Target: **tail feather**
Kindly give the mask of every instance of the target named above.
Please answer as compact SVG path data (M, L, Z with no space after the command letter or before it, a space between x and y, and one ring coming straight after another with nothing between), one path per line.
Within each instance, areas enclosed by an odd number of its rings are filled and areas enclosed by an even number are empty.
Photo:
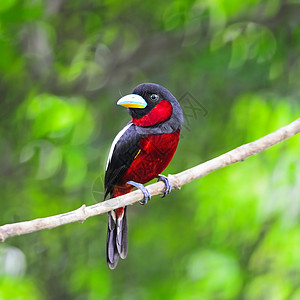
M107 263L110 268L110 269L114 269L117 265L119 258L118 252L117 250L114 242L115 238L115 230L110 230L108 227L107 240Z
M114 230L116 225L116 216L114 211L110 212L108 212L108 227L110 230Z
M118 252L119 253L121 253L122 238L122 234L123 218L118 218L117 221L117 227L116 240L116 244Z
M119 253L121 258L124 259L126 258L128 251L128 231L127 224L126 211L125 211L123 219L122 237L121 244L121 251Z
M109 218L108 222L107 243L107 263L110 269L114 269L117 265L120 257L123 259L126 258L128 249L128 232L127 227L126 210L126 206L123 213L121 216L117 216L114 211L108 213Z

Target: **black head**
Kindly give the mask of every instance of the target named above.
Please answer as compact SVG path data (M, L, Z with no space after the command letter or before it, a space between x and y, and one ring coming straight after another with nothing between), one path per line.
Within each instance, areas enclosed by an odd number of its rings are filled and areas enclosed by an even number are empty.
M180 127L183 122L183 117L182 110L178 102L174 96L165 88L157 84L153 83L143 83L134 88L132 94L125 96L118 101L118 105L119 104L123 106L128 107L129 114L135 119L140 119L147 115L153 108L160 104L161 101L168 101L172 106L172 116L180 123ZM138 95L139 97L134 96Z
M151 83L143 83L134 88L133 93L134 94L136 94L140 96L147 102L147 106L143 109L133 108L129 109L129 111L130 115L134 118L140 118L147 114L148 113L162 100L166 100L170 102L172 105L172 102L177 102L177 101L173 95L165 88L157 84Z

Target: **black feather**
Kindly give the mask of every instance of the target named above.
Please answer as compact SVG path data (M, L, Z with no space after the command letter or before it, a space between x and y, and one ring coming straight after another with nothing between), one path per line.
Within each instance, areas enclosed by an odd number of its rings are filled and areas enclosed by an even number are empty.
M110 230L108 227L107 236L107 263L110 269L114 269L117 265L118 264L119 256L116 246L115 239L116 231L116 227L114 230Z
M114 229L116 224L115 223L114 218L113 220L112 213L110 212L108 212L108 217L109 215L108 220L108 226L110 230L113 230Z
M128 250L128 230L127 225L126 208L128 207L125 207L124 216L123 216L122 236L121 247L121 251L119 253L121 258L124 259L126 258Z
M111 212L108 213L109 220L108 224L107 239L107 250L106 248L107 256L107 263L110 269L114 269L117 265L120 257L124 260L126 258L128 249L128 235L127 224L126 211L126 207L125 207L122 219L116 219L116 224L111 216ZM119 230L119 235L118 233Z
M136 127L137 126L133 125L128 128L120 138L115 145L110 161L108 164L105 175L105 194L104 198L106 198L109 193L111 193L114 187L121 179L130 166L139 150L140 150L140 142L141 136L137 132Z

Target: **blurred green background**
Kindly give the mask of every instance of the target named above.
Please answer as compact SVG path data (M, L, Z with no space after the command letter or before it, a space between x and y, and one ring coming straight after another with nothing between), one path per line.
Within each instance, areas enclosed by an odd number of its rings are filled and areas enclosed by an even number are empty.
M103 180L106 157L114 136L130 120L126 110L116 106L116 101L141 82L154 82L166 86L179 100L185 112L185 123L177 153L164 174L179 172L267 134L299 117L300 109L300 0L178 0L174 1L26 0L3 0L0 4L0 136L1 224L49 216L78 208L83 204L91 205L103 199ZM145 207L136 204L128 210L129 234L129 255L114 271L109 270L105 263L106 215L89 219L83 224L75 223L55 229L12 238L0 246L0 299L48 300L141 299L269 299L300 299L300 160L299 155L300 137L296 136L242 163L230 166L189 184L164 199L156 197Z

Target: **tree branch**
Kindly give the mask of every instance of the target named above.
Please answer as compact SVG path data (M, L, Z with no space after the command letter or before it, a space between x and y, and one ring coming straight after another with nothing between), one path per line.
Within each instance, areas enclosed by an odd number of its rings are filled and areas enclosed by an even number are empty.
M300 132L300 118L288 125L253 142L241 146L222 155L177 174L168 176L172 189L179 189L183 185L208 174L216 170L237 162L245 160L248 157L261 152L267 149L273 145L291 137ZM88 207L84 205L76 210L62 214L33 220L29 221L21 222L0 226L0 239L3 243L9 237L26 234L45 229L49 229L73 222L82 222L91 217L105 213L114 209L132 204L143 199L143 193L139 190L111 199ZM159 182L146 186L152 196L161 194L165 191L165 186L163 182Z

